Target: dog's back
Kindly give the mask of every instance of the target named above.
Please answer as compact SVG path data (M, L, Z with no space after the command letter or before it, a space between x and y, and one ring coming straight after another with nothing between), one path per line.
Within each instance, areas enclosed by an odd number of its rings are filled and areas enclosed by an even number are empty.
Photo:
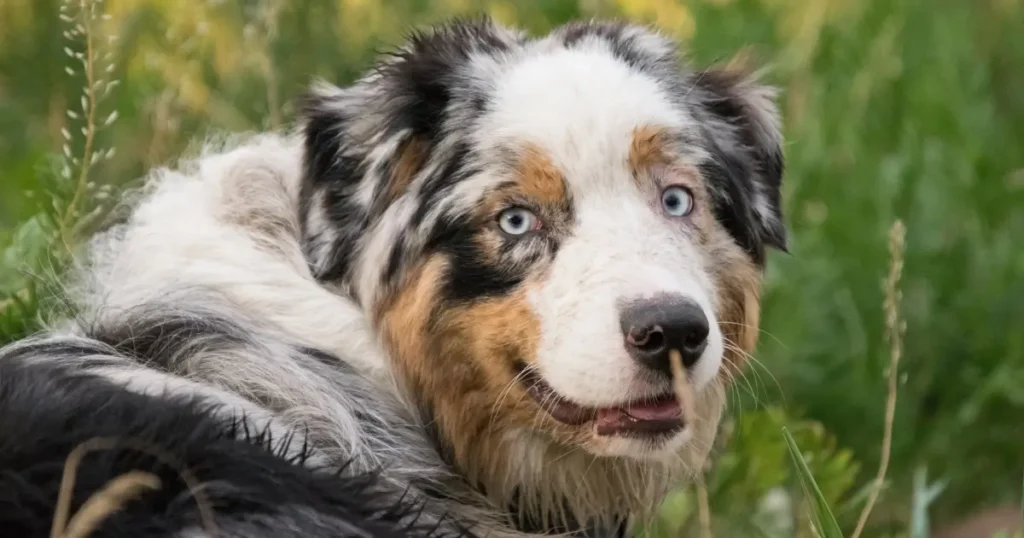
M96 238L86 257L86 267L66 291L81 312L52 333L21 341L0 351L0 506L18 508L0 510L0 528L17 536L40 536L49 532L58 507L75 515L93 496L114 512L98 521L98 536L197 536L209 531L226 536L430 536L468 533L446 517L447 503L426 498L422 490L444 490L449 475L418 424L386 386L390 382L356 309L309 278L298 244L293 186L300 154L288 136L263 135L209 147L176 170L160 170L150 178L126 223ZM147 486L121 499L104 488L130 473L145 473ZM71 466L76 451L83 459ZM346 361L333 353L345 350Z

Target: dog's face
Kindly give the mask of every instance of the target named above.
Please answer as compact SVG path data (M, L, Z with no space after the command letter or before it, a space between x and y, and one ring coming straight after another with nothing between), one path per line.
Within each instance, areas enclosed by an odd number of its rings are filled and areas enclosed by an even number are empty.
M728 71L689 72L676 56L676 45L644 28L616 24L572 24L534 40L486 21L458 22L420 35L349 89L319 88L306 103L306 179L302 195L305 249L318 278L351 294L366 309L391 353L398 376L430 418L451 457L480 473L469 460L525 439L604 456L670 462L689 444L704 452L719 416L722 372L755 345L761 271L767 246L785 247L779 199L782 164L779 129L771 91ZM685 421L673 391L669 353L678 350L699 402Z

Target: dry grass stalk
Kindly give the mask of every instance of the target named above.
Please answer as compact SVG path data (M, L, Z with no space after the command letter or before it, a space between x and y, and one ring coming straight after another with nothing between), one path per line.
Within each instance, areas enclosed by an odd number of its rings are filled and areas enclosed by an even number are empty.
M681 410L684 422L691 422L695 419L693 415L695 406L693 388L682 362L680 350L672 349L669 353L670 364L672 370L673 388ZM698 518L701 531L701 538L712 538L710 508L706 486L702 483L697 483L696 488L698 507Z
M85 538L91 534L104 519L147 490L155 490L160 488L161 484L159 478L153 474L139 471L134 471L120 475L108 482L103 489L91 496L71 519L66 528L59 534L63 538Z
M698 508L698 521L700 529L700 538L713 538L711 523L711 515L708 491L706 486L702 481L696 485L696 489Z
M123 448L127 448L148 454L177 472L196 502L203 528L209 536L216 536L219 532L213 516L212 505L201 489L199 481L183 463L166 451L156 446L128 439L108 438L94 438L75 447L66 460L51 528L50 538L83 538L89 535L101 521L147 490L159 489L160 479L151 473L136 471L125 473L111 480L98 492L90 496L77 513L71 516L70 511L77 471L85 455L91 452Z
M890 230L889 242L890 260L890 270L884 286L885 295L884 308L887 335L890 345L890 359L888 369L888 393L886 405L885 421L879 468L870 495L863 509L851 538L859 538L865 527L874 506L883 488L891 453L892 435L899 381L898 365L902 354L902 337L906 328L905 322L900 317L900 306L902 295L899 286L904 263L905 243L905 226L901 220L896 220Z
M688 422L693 420L694 402L693 388L689 380L685 369L682 364L681 353L674 349L669 352L670 361L672 372L674 392L679 402L684 422Z

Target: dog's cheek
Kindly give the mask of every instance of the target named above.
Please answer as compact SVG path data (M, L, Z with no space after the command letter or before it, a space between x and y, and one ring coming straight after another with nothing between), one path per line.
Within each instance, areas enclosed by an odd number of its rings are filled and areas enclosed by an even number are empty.
M402 286L381 305L376 321L377 330L387 350L396 379L407 395L423 414L423 419L437 435L437 440L451 458L459 462L464 458L467 441L478 431L472 412L483 405L469 405L485 392L482 382L487 378L467 353L468 344L451 325L445 310L444 289L450 270L450 260L443 254L435 254L426 258L422 264L409 270Z
M524 283L505 296L485 299L452 309L447 314L448 324L457 330L468 343L469 353L491 379L504 379L514 370L517 362L529 365L534 363L540 335L540 322L531 309L527 300L528 290Z
M437 309L439 298L439 292L446 270L446 260L441 256L432 256L418 267L410 269L403 286L393 294L383 299L381 305L375 309L376 315L375 324L393 365L401 374L401 380L411 385L408 390L421 390L419 380L428 376L431 366L428 354L432 344L428 328Z
M730 246L725 249L715 262L716 266L715 276L717 281L719 310L718 315L723 336L726 341L725 360L735 368L744 367L748 354L752 353L757 345L759 334L760 302L762 279L761 270L737 247Z
M529 424L535 414L524 392L512 386L516 362L534 363L541 325L526 302L527 289L521 285L504 296L484 298L473 301L454 301L445 295L446 283L451 276L452 260L444 254L434 254L420 267L411 271L403 287L381 310L378 326L400 381L437 427L442 439L458 461L474 451L474 444L485 442L495 430L505 430L512 426Z
M530 365L535 362L540 333L540 323L526 301L527 289L521 284L508 295L483 299L441 310L437 339L446 343L444 353L450 357L457 356L463 368L471 368L474 373L472 387L462 386L455 396L457 410L464 418L462 425L476 424L478 429L494 429L480 433L493 434L518 426L525 426L535 422L536 412L531 400L522 387L515 384L517 365ZM450 386L445 378L438 381L446 387Z

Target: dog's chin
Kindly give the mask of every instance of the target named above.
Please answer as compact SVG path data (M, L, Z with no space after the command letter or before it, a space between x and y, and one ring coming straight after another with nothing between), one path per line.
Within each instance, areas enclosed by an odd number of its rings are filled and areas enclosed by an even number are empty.
M556 392L535 370L523 369L519 378L524 389L542 410L561 426L577 430L587 438L586 447L589 451L602 456L627 457L644 460L657 460L671 457L692 437L679 402L671 390L656 396L636 399L605 407L590 407L574 403Z

